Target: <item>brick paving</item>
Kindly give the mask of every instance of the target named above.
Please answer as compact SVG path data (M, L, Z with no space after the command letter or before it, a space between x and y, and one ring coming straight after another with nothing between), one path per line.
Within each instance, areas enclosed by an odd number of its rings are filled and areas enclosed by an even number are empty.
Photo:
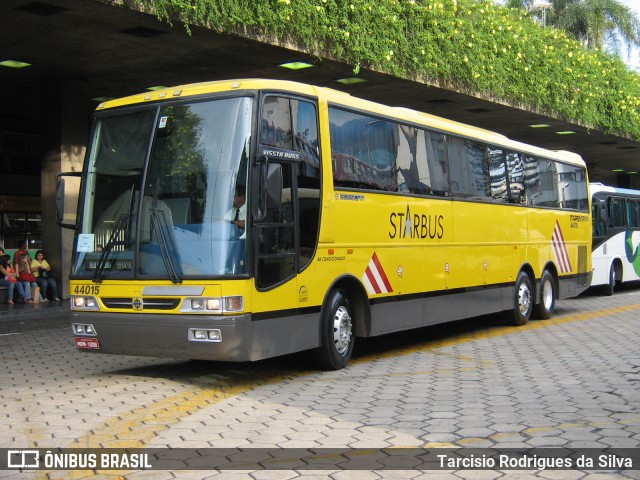
M316 371L301 354L250 364L234 364L86 354L75 351L64 306L48 313L9 319L0 310L0 403L0 448L264 448L341 448L380 449L396 447L560 448L640 448L640 288L630 288L609 298L591 295L559 302L555 318L518 328L504 326L497 317L485 317L450 325L359 341L352 363L340 372ZM505 470L250 470L100 471L100 478L155 479L173 478L262 479L316 478L349 479L412 478L526 478L573 479L640 478L640 471L556 470L537 471ZM94 472L0 470L0 478L93 478Z

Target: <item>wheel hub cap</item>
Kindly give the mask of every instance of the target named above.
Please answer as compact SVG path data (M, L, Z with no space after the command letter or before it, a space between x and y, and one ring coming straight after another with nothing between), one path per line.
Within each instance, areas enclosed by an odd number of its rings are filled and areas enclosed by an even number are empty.
M526 316L531 306L531 296L529 288L525 284L521 284L518 293L518 306L520 313L524 316Z
M352 332L351 331L352 327L351 318L348 311L344 306L340 306L336 311L333 322L334 342L336 350L340 355L346 352L349 346Z
M548 282L543 285L542 300L544 305L547 310L551 308L553 300L553 289L552 285Z

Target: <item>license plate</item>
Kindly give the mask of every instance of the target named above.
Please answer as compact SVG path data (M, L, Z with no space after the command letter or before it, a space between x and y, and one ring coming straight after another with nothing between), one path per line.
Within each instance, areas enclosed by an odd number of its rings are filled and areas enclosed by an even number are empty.
M79 349L100 349L98 338L89 338L75 337L76 347Z

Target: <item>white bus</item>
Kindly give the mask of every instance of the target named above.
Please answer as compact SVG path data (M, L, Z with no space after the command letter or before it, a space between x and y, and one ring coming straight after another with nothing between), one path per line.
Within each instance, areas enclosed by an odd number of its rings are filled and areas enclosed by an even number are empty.
M640 191L607 186L600 183L590 183L593 215L592 217L593 233L592 260L593 273L591 287L598 286L603 288L607 295L613 295L615 288L625 282L640 280L640 258L638 254L638 246L640 242Z

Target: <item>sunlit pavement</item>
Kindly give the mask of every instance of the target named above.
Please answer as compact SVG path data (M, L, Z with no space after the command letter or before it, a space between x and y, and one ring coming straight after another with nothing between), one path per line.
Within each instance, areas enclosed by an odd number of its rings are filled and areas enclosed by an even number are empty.
M10 319L0 316L1 401L0 448L244 448L334 448L380 449L394 447L444 447L509 448L552 447L579 448L639 448L640 442L640 288L629 288L611 297L588 295L558 303L554 318L518 327L505 326L497 315L358 342L353 360L347 369L334 372L316 371L304 355L294 355L251 364L231 364L86 354L75 351L67 317L68 304L52 311L33 309L36 318L26 315ZM640 478L640 470L601 471L559 470L536 471L480 470L469 471L371 470L250 470L100 471L101 478L244 478L267 479L304 478L366 479L389 478L606 478L621 477ZM97 475L91 471L28 471L0 470L0 478L83 478Z

